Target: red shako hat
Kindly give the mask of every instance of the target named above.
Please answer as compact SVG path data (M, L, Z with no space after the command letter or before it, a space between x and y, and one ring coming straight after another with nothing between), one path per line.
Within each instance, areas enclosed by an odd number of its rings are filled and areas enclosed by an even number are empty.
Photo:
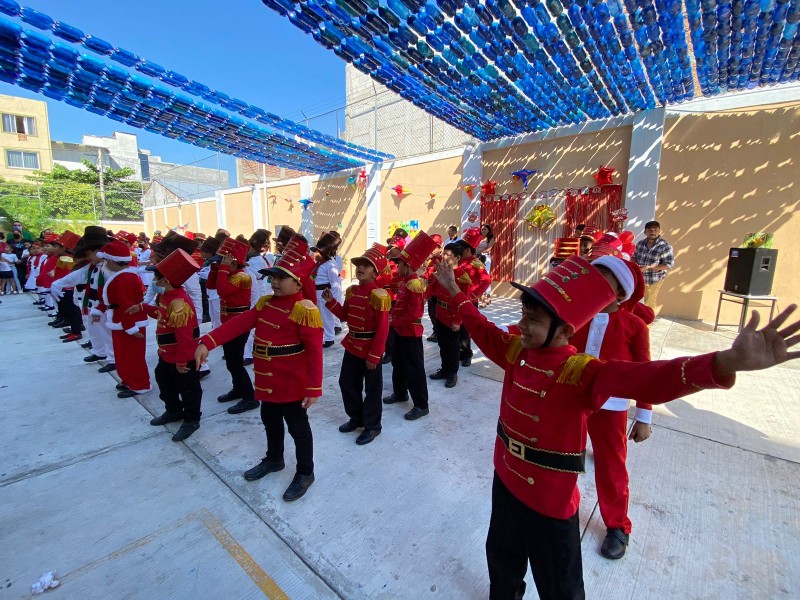
M601 238L596 241L591 250L589 256L593 260L602 256L614 256L622 259L622 242L616 235L609 233L605 233Z
M103 246L97 254L98 258L109 260L113 262L131 262L132 256L129 248L122 242L116 239Z
M591 225L587 225L580 234L580 238L586 238L591 239L594 243L604 236L603 232L597 227Z
M470 228L465 231L464 232L461 239L475 251L476 248L483 238L480 231L480 228L474 227L476 228Z
M49 244L56 243L60 235L50 232L43 234L43 242Z
M419 231L412 241L402 249L399 255L390 260L396 261L401 260L410 266L413 271L417 271L438 245L434 240L423 231Z
M302 285L307 281L315 267L316 263L313 258L309 255L309 246L307 241L302 235L294 234L286 244L282 255L271 268L259 270L263 274L281 277L290 276Z
M224 241L217 252L217 254L224 256L228 254L232 255L235 261L241 264L246 263L248 250L249 248L248 244L235 239L235 238L228 237Z
M73 250L78 242L80 240L81 236L69 230L66 230L53 241L63 246L69 250Z
M156 271L163 277L167 279L172 286L177 287L181 286L192 275L200 270L200 265L192 259L192 257L183 250L179 248L174 251L156 265L151 267L147 267L148 270Z
M365 265L373 266L378 274L382 273L387 265L387 260L386 256L387 250L386 246L374 242L372 247L365 251L363 255L359 257L352 258L351 263L357 266L361 265Z
M442 246L442 242L443 240L441 235L437 234L434 234L430 236L433 241L440 247Z

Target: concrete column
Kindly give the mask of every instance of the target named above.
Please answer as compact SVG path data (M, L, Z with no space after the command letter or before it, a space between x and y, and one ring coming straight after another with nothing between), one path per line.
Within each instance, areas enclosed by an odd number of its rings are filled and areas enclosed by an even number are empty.
M625 228L636 233L638 238L642 236L645 223L657 217L657 193L659 181L661 156L664 134L665 109L662 107L634 114L630 151L625 205L628 210L628 219L625 223Z
M169 231L171 228L168 222L168 213L166 205L163 205L162 208L163 219L164 221L166 230ZM162 235L166 235L166 231L165 230Z
M461 209L461 230L474 225L468 221L468 212L473 211L480 213L480 186L482 182L482 150L480 146L475 147L469 145L464 147L464 152L462 166L462 185L474 184L476 187L473 191L473 196L472 200L467 193L462 190Z
M381 217L380 206L381 190L382 186L380 169L381 163L374 163L366 167L368 178L365 197L366 209L366 214L367 248L371 247L373 243L383 243L380 238L380 221Z
M215 192L216 199L217 223L217 228L226 228L225 194L219 190Z
M195 211L196 223L197 232L203 232L201 221L199 205L199 201L195 201L194 204Z
M268 230L270 230L269 207L269 194L267 189L265 185L260 189L258 191L259 205L261 206L263 201L263 227Z
M253 216L254 229L258 229L262 227L263 215L260 190L254 184L251 189L252 212Z
M311 207L302 210L301 217L301 223L300 232L308 240L310 245L313 245L315 241L313 237L313 204ZM300 195L301 199L310 199L312 196L312 181L311 177L302 177L300 181Z

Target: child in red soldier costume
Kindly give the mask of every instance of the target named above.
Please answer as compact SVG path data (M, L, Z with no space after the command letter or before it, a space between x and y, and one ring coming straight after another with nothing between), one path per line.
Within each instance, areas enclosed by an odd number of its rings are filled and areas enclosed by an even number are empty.
M437 371L429 376L432 380L445 380L445 387L450 388L457 386L459 362L461 320L451 303L451 294L446 290L434 279L425 290L425 298L435 298L437 305L435 313L435 332L440 351L441 365ZM448 243L445 247L440 265L444 262L456 269L456 278L459 288L468 295L471 285L471 280L468 274L464 272L459 263L465 247L457 241Z
M57 306L56 319L48 324L55 328L70 327L70 332L80 336L80 314L73 302L74 287L71 286L62 290L53 285L59 280L70 274L74 265L72 253L81 237L70 230L65 230L52 245L52 253L59 257L52 272L51 289L51 295Z
M470 299L477 308L481 297L491 286L491 278L482 262L475 257L476 248L483 238L480 228L470 228L464 232L461 239L457 242L463 246L464 250L459 265L470 278L471 282L469 293ZM469 333L463 326L460 330L460 345L459 358L462 367L470 367L473 355Z
M757 312L729 350L697 356L642 363L613 360L605 361L577 352L568 342L575 329L584 325L617 296L600 272L582 258L571 256L531 287L512 283L523 292L522 317L518 325L521 335L508 334L485 319L458 288L450 265L442 263L437 274L440 284L454 296L452 301L481 351L505 371L495 446L491 520L486 545L491 600L521 598L524 592L524 578L529 561L540 598L584 598L578 512L580 496L576 477L584 470L587 418L611 397L646 398L655 405L708 388L729 388L734 384L736 371L763 369L800 356L800 352L787 352L787 348L799 342L800 321L781 329L797 305L793 305L759 331Z
M247 244L229 237L223 241L211 267L207 283L207 289L216 290L219 295L221 321L222 325L250 309L252 279L244 270L248 248ZM223 346L226 367L231 375L232 387L230 391L218 397L218 402L226 402L239 399L238 403L228 409L228 414L237 414L258 408L260 403L255 399L252 382L244 364L244 349L249 333L249 329L241 335L226 342Z
M442 236L438 234L434 234L430 236L437 245L427 263L425 269L424 277L426 284L426 289L435 279L435 272L438 262L442 260L441 256L442 252ZM431 335L427 337L427 341L437 342L436 331L436 321L435 317L436 303L436 298L432 296L427 297L427 306L428 314L433 330Z
M261 408L261 418L267 434L267 455L259 464L244 473L245 480L253 481L284 468L284 419L295 444L297 461L297 473L283 495L284 501L293 501L303 496L314 481L313 440L307 410L322 394L322 320L318 309L312 301L303 298L302 287L315 265L308 253L308 243L298 235L287 243L281 256L271 268L263 270L263 275L271 275L273 294L262 297L255 306L244 313L228 320L220 327L203 336L195 354L198 365L206 359L208 351L255 328L254 371L256 379L255 393Z
M54 309L54 300L50 294L50 290L58 257L54 252L55 247L54 244L58 238L57 234L49 233L45 233L43 237L43 253L45 257L40 263L39 272L36 280L37 292L42 303L39 310L48 311Z
M344 305L340 304L328 289L323 292L323 297L329 310L340 319L348 322L348 333L342 342L345 351L341 365L339 383L345 410L350 419L338 428L340 432L347 433L364 428L355 441L359 445L368 444L380 434L382 409L381 397L383 385L381 359L388 332L388 317L392 302L387 291L376 286L377 273L383 272L386 266L386 247L376 243L360 257L352 258L351 262L355 265L358 285L349 287L346 292Z
M612 396L597 412L590 415L587 421L589 435L592 441L595 477L600 512L608 532L601 548L601 555L611 559L619 559L624 555L632 525L628 515L629 491L629 478L626 466L627 446L627 415L629 400ZM598 257L591 264L598 268L617 294L616 298L587 324L576 332L570 341L577 350L604 360L614 359L645 363L650 360L649 331L644 321L629 311L621 308L620 304L630 300L638 303L644 296L644 280L638 265L612 255L598 256L600 248L595 246L591 254ZM652 406L637 400L634 424L629 438L638 443L647 439L651 434Z
M405 238L396 235L388 240L387 255L388 262L386 267L376 280L376 286L384 289L388 292L391 302L394 303L401 283L401 278L398 272L398 265L393 259L397 258L406 245ZM391 363L394 350L395 332L390 328L388 333L381 364L386 364Z
M150 425L158 426L183 420L182 425L172 437L173 441L183 441L192 435L200 426L202 391L198 372L194 359L199 330L195 309L189 296L181 286L192 275L198 272L200 267L183 249L177 249L157 264L147 267L154 274L154 280L159 290L154 305L142 303L136 304L127 310L127 314L136 314L141 311L148 316L157 320L156 334L158 346L159 361L155 369L155 377L166 411L161 415L151 420Z
M118 397L123 398L131 397L151 390L150 378L145 356L146 348L146 333L147 321L145 316L143 320L127 313L128 308L142 302L144 293L142 282L135 268L131 266L132 257L128 248L121 242L115 240L102 247L97 256L106 261L103 266L105 278L100 304L91 311L93 321L97 321L104 316L109 328L112 332L112 341L117 370L121 380Z
M424 366L424 353L422 344L424 301L424 286L416 273L433 250L437 247L437 243L423 231L419 231L415 238L393 259L397 264L400 285L389 316L390 328L394 332L395 350L392 355L392 394L383 399L384 404L392 404L407 401L410 393L414 407L404 415L406 420L414 420L429 414L428 392Z

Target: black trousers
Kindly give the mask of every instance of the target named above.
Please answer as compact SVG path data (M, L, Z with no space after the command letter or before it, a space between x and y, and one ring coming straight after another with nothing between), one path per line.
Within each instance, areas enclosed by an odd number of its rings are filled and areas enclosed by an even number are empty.
M223 352L226 363L226 366L232 377L232 391L246 400L250 400L254 398L254 389L248 373L244 365L244 349L249 335L249 331L224 344L223 345Z
M273 461L283 461L284 453L284 421L294 441L296 451L297 473L304 475L312 475L314 470L313 455L313 437L306 409L301 406L302 400L286 403L268 402L261 402L260 415L266 431L267 441L267 459Z
M202 316L201 321L204 323L210 321L209 305L208 300L208 296L206 286L206 280L202 279L199 279L199 282L201 290Z
M462 326L460 332L460 345L459 360L462 360L466 358L473 358L473 351L471 347L471 338L468 332L466 327ZM478 307L478 303L473 303L473 306Z
M430 319L433 329L434 335L436 335L436 311L437 303L435 297L428 298L427 305L428 315Z
M383 386L382 367L380 363L372 370L367 369L365 359L360 358L345 350L342 361L339 382L345 411L349 418L366 429L381 430L382 402L381 397Z
M81 335L82 320L81 311L73 302L74 290L64 290L63 295L58 302L57 318L61 318L67 322L70 328L70 333Z
M390 357L394 355L395 349L395 341L397 336L395 331L390 327L388 333L385 345L384 353Z
M437 336L437 341L440 349L441 367L442 371L448 375L453 375L458 373L459 367L460 338L460 331L464 329L463 324L459 331L453 331L449 326L445 325L437 319L435 322L436 326L435 332Z
M583 577L578 513L565 520L544 516L525 505L510 492L495 472L492 491L492 511L486 545L487 560L490 579L490 600L510 600L521 598L524 591L524 578L529 561L539 596L542 600L576 600L585 598Z
M395 351L392 357L392 377L393 393L398 397L405 397L410 393L414 406L428 410L428 392L424 364L424 353L421 337L404 336L397 334L395 338Z
M167 412L182 414L184 421L199 422L201 415L202 390L199 379L195 361L190 361L187 365L189 371L185 373L179 373L175 364L166 362L160 357L154 372L156 381L159 388L159 395L164 403Z

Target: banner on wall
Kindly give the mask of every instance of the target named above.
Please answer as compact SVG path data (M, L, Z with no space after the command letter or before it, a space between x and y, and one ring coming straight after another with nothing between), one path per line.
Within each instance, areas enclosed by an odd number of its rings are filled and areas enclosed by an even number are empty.
M605 186L580 189L569 189L565 190L566 197L565 216L562 229L561 236L566 237L573 235L577 225L581 223L597 227L603 231L607 231L614 228L612 212L622 207L622 185L605 185Z
M513 280L516 263L516 230L519 217L518 213L520 204L520 194L510 194L514 197L500 201L481 201L481 208L480 223L488 223L492 228L495 238L495 244L491 251L492 262L490 275L493 281L500 281L507 282ZM483 199L488 197L484 195Z

